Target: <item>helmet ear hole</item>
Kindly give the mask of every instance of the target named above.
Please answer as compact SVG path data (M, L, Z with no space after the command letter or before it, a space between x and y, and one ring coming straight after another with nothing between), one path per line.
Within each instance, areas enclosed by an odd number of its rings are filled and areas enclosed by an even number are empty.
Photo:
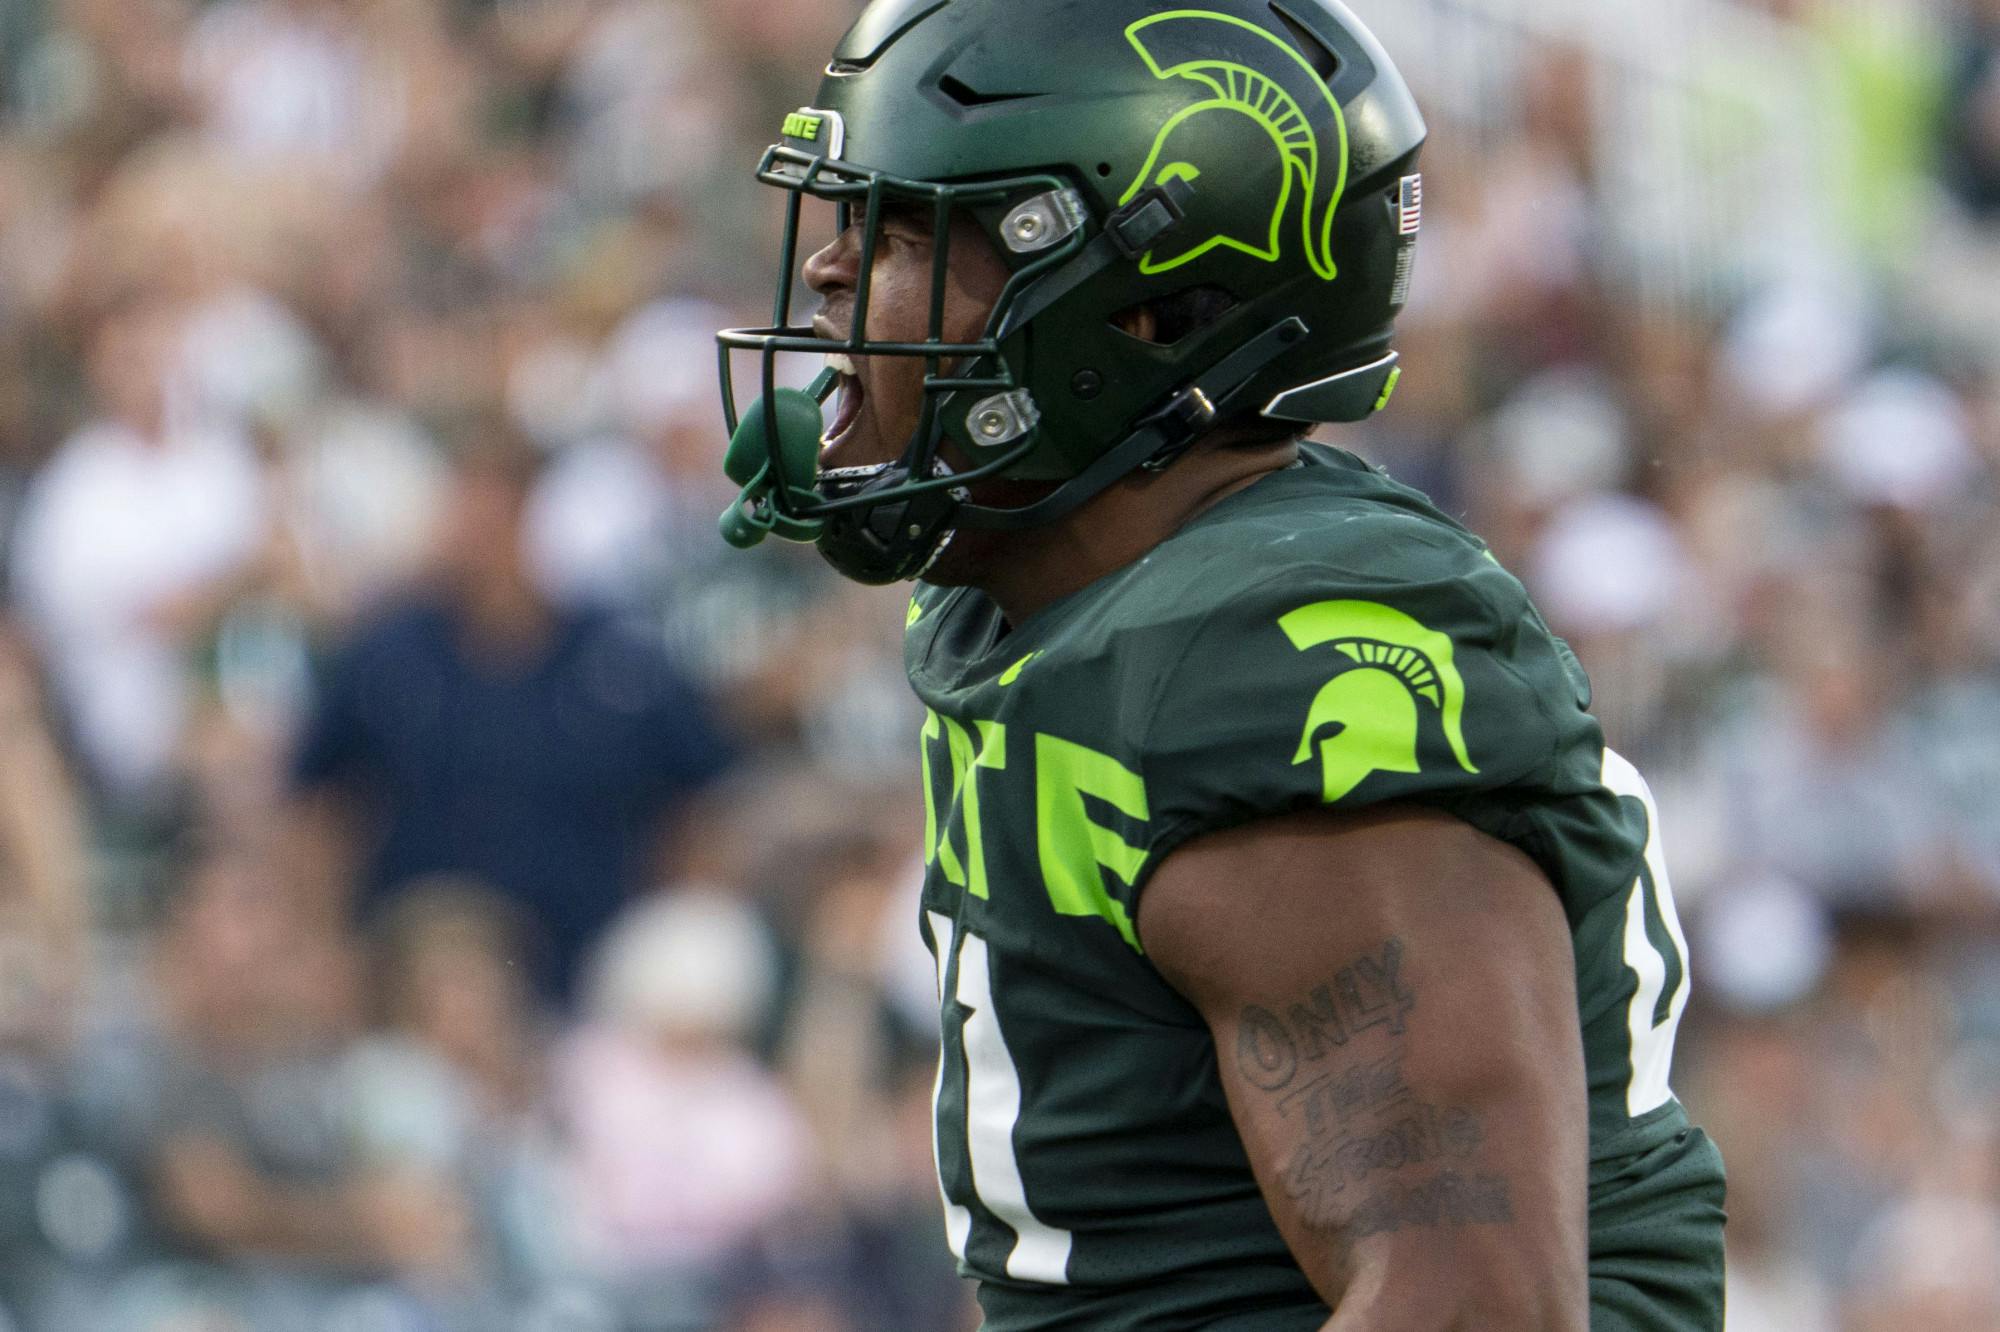
M1140 340L1164 347L1171 347L1207 327L1238 304L1236 297L1221 286L1205 284L1187 288L1167 296L1130 306L1113 314L1109 321L1114 328Z

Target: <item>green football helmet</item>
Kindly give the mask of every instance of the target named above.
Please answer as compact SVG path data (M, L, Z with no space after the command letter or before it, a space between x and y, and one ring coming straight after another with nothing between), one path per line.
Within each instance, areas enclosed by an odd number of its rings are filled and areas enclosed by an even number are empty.
M960 526L1019 530L1060 518L1135 468L1163 468L1209 431L1261 417L1301 424L1360 420L1385 404L1400 372L1388 341L1407 291L1421 208L1422 115L1389 57L1339 0L1213 0L1201 8L1165 9L1143 0L874 0L838 46L813 106L792 114L757 169L760 181L791 193L772 327L720 332L723 397L731 442L724 469L745 490L722 518L724 538L748 546L769 534L814 543L843 574L871 584L921 576ZM922 416L899 459L876 466L819 470L821 406L838 381L830 368L804 392L778 386L777 356L787 352L923 358L927 368ZM929 337L902 344L867 340L868 282L885 207L931 217L936 261ZM834 202L840 228L858 224L861 254L851 335L842 342L819 337L792 312L805 195ZM1008 265L1009 278L980 338L958 344L942 338L943 287L953 215L973 217ZM1179 300L1206 312L1170 342L1136 337L1115 322L1121 312ZM1050 483L1044 498L1013 508L976 503L972 487L991 476ZM738 415L732 353L760 353L758 399Z

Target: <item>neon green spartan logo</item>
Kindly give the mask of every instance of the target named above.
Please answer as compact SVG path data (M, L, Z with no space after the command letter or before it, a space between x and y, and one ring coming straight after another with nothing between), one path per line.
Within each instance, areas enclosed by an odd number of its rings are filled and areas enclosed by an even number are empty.
M1464 685L1454 664L1452 640L1395 608L1368 601L1338 600L1309 604L1280 617L1278 625L1300 652L1329 644L1355 664L1321 688L1313 700L1293 762L1302 766L1314 757L1314 740L1321 765L1324 802L1331 804L1343 798L1373 772L1418 773L1419 701L1436 711L1456 761L1468 773L1479 772L1469 759L1462 732Z
M1282 162L1281 185L1270 209L1268 229L1256 234L1234 235L1220 228L1178 254L1149 253L1141 260L1141 271L1151 276L1180 267L1221 246L1270 262L1279 261L1282 228L1295 189L1301 197L1301 238L1307 263L1324 281L1338 275L1331 253L1333 220L1347 184L1348 144L1344 115L1326 83L1298 51L1278 36L1241 18L1210 11L1173 9L1138 20L1126 29L1126 38L1158 79L1190 79L1213 94L1177 112L1159 131L1145 165L1120 201L1127 204L1145 188L1177 180L1196 181L1207 170L1221 175L1272 150ZM1339 143L1324 146L1306 109L1322 103L1330 113ZM1228 51L1241 59L1189 52Z

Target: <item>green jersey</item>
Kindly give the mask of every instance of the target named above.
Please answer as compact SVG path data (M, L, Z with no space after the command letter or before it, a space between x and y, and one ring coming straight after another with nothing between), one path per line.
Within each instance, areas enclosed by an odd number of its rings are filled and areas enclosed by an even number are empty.
M1593 1322L1598 1329L1720 1326L1720 1160L1667 1088L1673 1037L1689 991L1685 950L1655 832L1655 804L1635 769L1603 745L1581 668L1482 543L1423 499L1350 455L1309 445L1300 462L1213 506L1147 556L1007 628L994 604L975 590L919 587L908 614L906 668L928 711L922 742L928 858L921 927L938 961L944 1047L936 1093L937 1156L950 1246L981 1291L990 1329L1315 1328L1328 1315L1276 1230L1229 1113L1207 1025L1151 965L1136 927L1139 896L1159 863L1189 837L1289 811L1409 801L1443 810L1529 854L1558 891L1572 932L1590 1101ZM1384 1018L1359 994L1328 1008L1333 1036ZM1269 1058L1304 1058L1278 1029ZM1327 905L1339 908L1338 872L1328 873Z

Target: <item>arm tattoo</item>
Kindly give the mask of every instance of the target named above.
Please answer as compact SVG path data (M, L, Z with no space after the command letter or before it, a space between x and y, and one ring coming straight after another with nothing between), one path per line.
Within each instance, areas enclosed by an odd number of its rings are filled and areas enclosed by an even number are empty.
M1236 1057L1241 1076L1270 1097L1281 1115L1301 1124L1301 1142L1283 1170L1282 1184L1312 1230L1342 1234L1350 1241L1411 1227L1506 1223L1514 1217L1506 1178L1468 1170L1486 1135L1479 1118L1469 1110L1423 1103L1403 1080L1405 1020L1418 1003L1414 988L1402 970L1404 944L1392 938L1279 1012L1260 1005L1248 1005L1239 1017ZM1434 1169L1418 1178L1410 1175L1424 1166Z
M1289 1004L1284 1020L1268 1009L1253 1004L1244 1010L1239 1023L1237 1059L1242 1072L1255 1085L1274 1094L1290 1086L1303 1063L1314 1064L1323 1062L1330 1049L1339 1049L1368 1028L1382 1026L1398 1037L1404 1032L1404 1016L1415 1004L1415 996L1404 985L1400 972L1403 948L1400 940L1390 939L1375 956L1366 956L1339 970L1329 983L1315 987L1302 1001Z

